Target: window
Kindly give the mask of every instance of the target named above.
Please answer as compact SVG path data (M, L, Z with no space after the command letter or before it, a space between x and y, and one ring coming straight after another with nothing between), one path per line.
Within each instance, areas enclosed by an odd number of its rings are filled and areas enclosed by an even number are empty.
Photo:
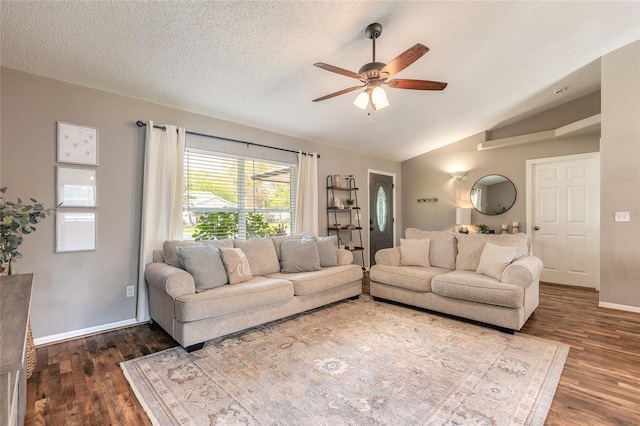
M235 156L209 151L188 148L185 153L184 164L183 238L200 240L209 239L238 238L248 238L290 234L295 216L295 195L296 165Z

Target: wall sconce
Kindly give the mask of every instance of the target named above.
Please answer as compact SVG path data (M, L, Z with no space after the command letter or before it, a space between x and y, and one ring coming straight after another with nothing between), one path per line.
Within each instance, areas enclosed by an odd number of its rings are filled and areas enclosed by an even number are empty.
M467 172L465 171L458 171L456 172L451 172L450 174L454 179L459 180L463 177L466 176Z
M465 225L471 225L471 208L456 208L456 225L463 225L458 228L458 232L467 234L469 233L468 229Z

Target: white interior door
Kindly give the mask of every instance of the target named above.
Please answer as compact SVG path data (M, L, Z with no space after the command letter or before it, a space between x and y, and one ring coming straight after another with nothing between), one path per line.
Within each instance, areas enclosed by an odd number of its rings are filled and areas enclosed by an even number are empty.
M527 222L530 227L528 231L532 238L533 254L542 259L544 266L540 279L547 282L595 288L599 287L599 153L577 155L535 160L529 160L527 166L529 193L531 203L527 203L530 218Z

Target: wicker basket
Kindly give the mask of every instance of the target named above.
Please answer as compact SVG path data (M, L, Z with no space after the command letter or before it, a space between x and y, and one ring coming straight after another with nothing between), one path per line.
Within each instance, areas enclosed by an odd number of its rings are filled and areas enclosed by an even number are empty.
M34 341L32 333L32 329L29 320L28 324L27 337L27 348L26 377L28 380L31 376L35 368L37 359L36 356L36 352L34 344Z

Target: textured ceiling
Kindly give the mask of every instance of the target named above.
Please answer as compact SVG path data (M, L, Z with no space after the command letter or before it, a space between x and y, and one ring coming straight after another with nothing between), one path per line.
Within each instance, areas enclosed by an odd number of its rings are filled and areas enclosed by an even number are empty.
M1 1L1 65L7 67L326 144L397 160L404 160L471 135L517 120L599 89L599 57L640 38L640 2L517 2L348 2L289 1L235 2L127 2ZM355 71L371 60L371 41L364 36L364 28L374 21L384 25L377 43L377 61L388 62L418 41L432 50L396 77L449 82L444 92L387 89L390 107L369 114L352 105L358 91L313 104L310 100L358 84L356 80L313 67L318 61ZM554 89L569 87L563 96L553 95Z

